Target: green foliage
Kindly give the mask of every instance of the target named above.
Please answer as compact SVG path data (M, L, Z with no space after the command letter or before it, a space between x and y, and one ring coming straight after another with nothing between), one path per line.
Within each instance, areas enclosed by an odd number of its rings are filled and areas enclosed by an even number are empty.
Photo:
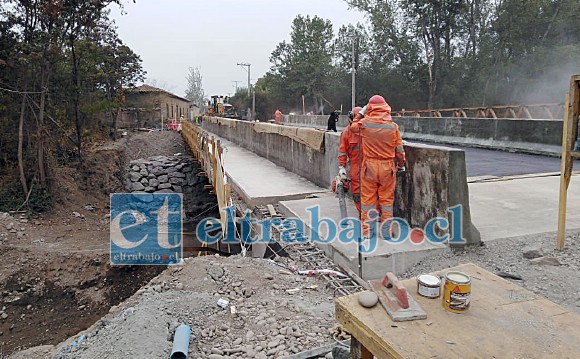
M54 197L46 190L44 190L37 186L32 189L27 206L21 207L27 195L22 192L22 188L18 182L9 182L0 186L0 212L6 212L18 210L27 210L38 213L50 210L54 204Z
M193 67L189 69L189 72L186 78L188 82L185 98L186 98L201 108L203 108L205 104L204 97L205 97L202 82L202 78L199 67L193 68Z
M279 44L273 52L270 59L272 63L271 73L278 76L285 84L285 97L292 106L298 106L301 102L301 95L318 100L328 88L329 84L326 80L332 70L332 48L333 32L331 22L315 16L312 18L299 15L293 20L290 44L284 41Z
M103 123L114 121L119 110L121 97L118 90L135 85L145 77L140 58L118 38L114 24L109 18L108 5L121 4L120 0L65 1L39 0L0 0L0 81L2 104L0 108L0 168L7 169L0 176L14 175L10 170L20 163L23 170L20 176L20 192L6 189L6 201L18 196L18 202L23 203L32 178L36 178L37 182L31 194L30 206L40 208L50 194L50 164L63 162L57 150L64 141L76 147L77 154L81 155L84 148L84 141L93 138ZM18 138L22 118L22 141ZM18 149L21 145L23 155L18 157ZM39 204L34 204L38 197Z
M285 113L301 108L301 95L306 96L306 111L319 111L321 101L328 107L350 106L351 99L351 72L354 35L358 39L354 43L357 105L364 105L367 98L377 93L382 94L395 109L462 107L498 104L544 102L563 102L570 75L580 73L580 27L577 23L580 16L580 2L576 0L447 0L441 1L419 0L344 0L353 8L366 13L366 21L362 24L343 26L331 38L332 26L327 20L298 16L293 23L290 42L281 42L271 54L272 68L266 76L258 81L270 102L275 105L268 110L273 112L277 106Z

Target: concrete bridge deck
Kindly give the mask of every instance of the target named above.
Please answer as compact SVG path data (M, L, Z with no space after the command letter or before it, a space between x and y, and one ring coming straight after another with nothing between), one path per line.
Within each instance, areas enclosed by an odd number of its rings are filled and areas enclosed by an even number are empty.
M236 193L250 206L273 204L279 204L280 211L287 218L295 218L304 223L304 235L311 239L315 235L322 239L330 238L327 225L313 226L311 215L307 209L318 205L320 209L320 218L329 218L335 223L340 223L340 214L337 195L253 153L222 138L216 137L225 149L223 165L228 179ZM407 241L400 244L390 244L384 241L364 242L365 248L376 248L371 252L364 255L363 278L380 278L389 270L400 274L435 251L443 251L448 248L444 245L434 245L426 241L419 245ZM353 241L346 243L339 242L338 236L328 243L316 245L338 264L344 264L354 271L358 272L358 257L357 244ZM358 214L352 199L346 198L348 215L356 218Z
M557 173L559 166L559 159L551 157L466 148L461 148L466 152L467 168L470 179L468 186L471 221L479 231L483 241L509 238L529 234L555 232L557 228L559 177ZM260 156L229 141L221 140L227 149L225 153L225 169L235 190L250 204L277 204L286 217L297 217L305 224L307 235L313 226L306 208L319 204L323 215L336 221L340 217L336 196L327 189ZM379 243L375 252L366 256L364 277L375 278L390 270L401 273L418 261L435 252L448 250L447 247L428 245L419 246L389 245ZM355 243L348 244L337 242L319 245L336 263L344 263L356 271L357 252ZM574 175L569 190L567 230L580 229L580 202L572 200L580 195L580 176ZM333 135L327 136L326 151L333 151ZM326 171L333 172L329 164L323 168L311 167L312 172ZM352 201L347 200L349 214L357 214ZM327 236L326 228L322 225L317 233L321 236ZM228 128L227 132L228 136L237 133L238 129ZM295 161L298 149L290 146ZM331 160L336 154L329 153L324 154ZM268 147L268 151L268 156L272 155L272 147ZM305 174L315 181L319 178ZM266 142L271 145L273 137Z

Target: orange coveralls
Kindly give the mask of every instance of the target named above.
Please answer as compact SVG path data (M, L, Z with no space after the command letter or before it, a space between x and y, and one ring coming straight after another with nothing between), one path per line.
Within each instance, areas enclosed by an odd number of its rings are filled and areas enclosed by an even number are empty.
M347 163L347 158L350 163L349 173L350 181L350 188L356 207L360 215L361 210L360 197L360 163L359 154L360 156L359 134L352 131L351 129L352 123L341 131L338 159L339 166L346 167ZM353 123L354 123L358 120L355 119Z
M395 159L398 166L403 166L405 162L405 154L398 125L391 120L391 107L382 99L381 103L373 103L373 97L367 106L367 112L364 118L353 125L353 131L360 131L362 140L361 147L362 152L361 175L361 213L363 238L369 238L370 232L369 220L371 219L370 212L379 206L381 223L393 217L394 194L396 183L396 171Z

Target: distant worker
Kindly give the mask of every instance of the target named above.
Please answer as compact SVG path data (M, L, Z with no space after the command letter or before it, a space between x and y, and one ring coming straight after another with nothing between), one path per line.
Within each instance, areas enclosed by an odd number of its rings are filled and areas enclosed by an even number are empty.
M327 127L327 131L334 130L332 131L337 132L336 123L337 123L339 119L340 111L338 110L334 110L330 115L328 119Z
M369 220L374 220L370 214L375 211L378 205L380 209L380 227L383 231L383 236L392 236L391 228L383 228L382 225L393 216L394 197L396 182L397 170L404 167L406 160L402 139L397 124L392 121L390 106L382 96L376 95L369 100L364 118L350 125L354 133L360 131L362 156L361 171L361 217L363 238L370 238Z
M282 114L278 108L275 113L275 121L277 125L278 123L278 126L281 122L281 116Z
M359 159L360 153L359 134L352 131L351 129L351 125L359 120L359 111L363 109L360 107L355 107L349 113L349 126L345 127L341 133L338 158L339 168L339 176L346 181L346 171L347 159L350 164L349 172L350 180L350 185L349 185L355 205L360 215L361 214L360 193L360 163Z

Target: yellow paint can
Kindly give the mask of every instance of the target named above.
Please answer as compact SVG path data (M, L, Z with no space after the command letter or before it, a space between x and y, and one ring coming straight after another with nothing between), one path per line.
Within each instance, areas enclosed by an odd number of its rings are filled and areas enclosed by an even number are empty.
M471 282L470 278L467 274L460 272L448 272L445 276L445 281L443 295L443 305L446 310L456 313L461 313L465 312L469 309L471 296Z

